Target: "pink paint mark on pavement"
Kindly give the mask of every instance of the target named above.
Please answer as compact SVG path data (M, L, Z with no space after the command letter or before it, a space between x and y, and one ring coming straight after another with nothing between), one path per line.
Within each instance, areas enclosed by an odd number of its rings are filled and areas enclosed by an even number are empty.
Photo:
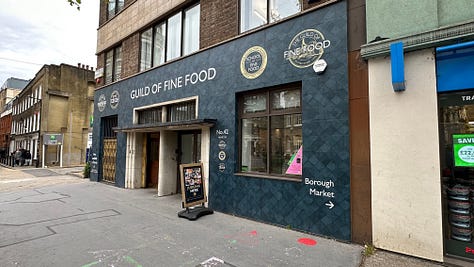
M309 238L302 238L298 239L298 242L305 245L309 246L313 246L317 244L317 241L313 239Z

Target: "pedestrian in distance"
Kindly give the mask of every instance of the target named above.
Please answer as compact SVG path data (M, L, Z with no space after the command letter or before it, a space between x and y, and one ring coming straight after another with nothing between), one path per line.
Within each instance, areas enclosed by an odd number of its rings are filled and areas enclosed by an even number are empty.
M26 150L25 154L25 158L26 164L27 166L31 165L31 154L29 150Z
M15 160L15 165L18 166L20 165L21 159L21 154L22 154L20 150L21 149L17 149L15 152L14 156Z

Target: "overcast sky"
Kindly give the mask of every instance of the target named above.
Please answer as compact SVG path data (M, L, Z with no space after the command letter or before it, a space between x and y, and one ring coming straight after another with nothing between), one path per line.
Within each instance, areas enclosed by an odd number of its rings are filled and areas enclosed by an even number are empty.
M66 0L0 0L0 87L8 78L13 77L27 80L32 79L44 64L59 64L64 63L75 66L79 63L96 67L96 40L98 24L99 0L83 0L80 11L70 6Z

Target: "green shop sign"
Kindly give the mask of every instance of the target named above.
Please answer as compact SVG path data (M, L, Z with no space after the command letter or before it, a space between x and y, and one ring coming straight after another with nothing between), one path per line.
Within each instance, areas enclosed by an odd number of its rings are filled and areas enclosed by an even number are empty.
M453 147L455 166L458 167L474 167L474 134L453 134Z

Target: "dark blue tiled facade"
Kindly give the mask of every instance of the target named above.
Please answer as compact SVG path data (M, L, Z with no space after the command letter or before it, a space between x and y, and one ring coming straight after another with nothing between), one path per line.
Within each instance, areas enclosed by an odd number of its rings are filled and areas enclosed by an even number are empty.
M95 108L94 136L100 136L101 117L118 115L118 128L132 126L132 108L193 96L199 96L198 118L217 119L216 125L211 129L209 175L209 206L215 210L328 236L343 240L350 240L350 189L349 116L347 46L347 13L345 1L341 1L209 49L100 89L96 91L95 100L96 105L101 94L105 96L108 103L102 112ZM300 81L302 86L303 130L303 173L301 182L276 180L236 175L238 158L238 128L236 94L242 92ZM316 74L311 67L297 68L284 58L284 52L297 34L308 29L317 29L332 44L326 48L322 57L329 64L324 74ZM166 91L161 89L159 93L136 99L130 97L132 90L155 84L170 79L210 68L216 69L216 77L211 80ZM268 56L268 63L262 75L255 79L247 79L240 72L240 62L245 51L252 46L263 46ZM126 133L118 133L116 172L116 185L123 188L125 177ZM218 159L219 139L216 130L228 130L225 162ZM330 188L305 184L305 178L316 181L332 181L334 186ZM311 195L310 189L325 190L335 193L333 198ZM112 109L109 102L113 90L120 94L119 107ZM101 150L101 138L93 138L93 152L98 155L100 166ZM224 171L219 171L219 165L222 161L226 167ZM98 180L100 174L93 173L91 180ZM334 208L329 208L329 200L334 204Z

